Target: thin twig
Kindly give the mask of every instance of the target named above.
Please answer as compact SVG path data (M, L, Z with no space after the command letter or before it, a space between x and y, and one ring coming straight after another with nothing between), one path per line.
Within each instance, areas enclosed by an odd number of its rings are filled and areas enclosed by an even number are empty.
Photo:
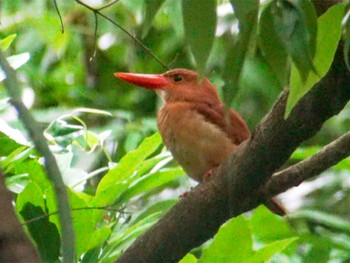
M61 31L63 35L64 32L64 26L62 17L57 4L56 0L53 0L56 11L59 17L60 22L61 26Z
M94 46L93 51L94 49L92 57L90 59L91 62L96 56L97 42L98 23L98 19L97 14L98 13L94 12L95 25L94 36Z
M118 212L121 214L132 214L129 212L123 211L124 208L119 209L110 207L111 206L104 206L100 207L86 207L72 208L71 211L91 210L99 210L114 211ZM49 213L47 213L43 215L27 220L20 224L25 225L26 225L31 223L53 215L55 215L59 213L59 210Z
M350 132L348 132L329 144L322 148L319 152L308 158L277 173L272 176L265 188L266 194L273 196L283 192L294 186L297 186L304 181L318 175L322 172L326 170L349 156L350 156Z
M113 20L107 16L100 12L100 10L92 7L83 2L79 0L75 0L77 3L85 7L96 14L97 14L105 19L117 27L121 30L131 38L143 48L149 54L163 67L167 70L171 69L161 61L154 53L137 38L124 28Z
M115 0L97 9L99 11L100 11L113 5L118 2L119 2L119 0Z
M48 177L53 185L55 193L56 201L58 205L59 213L59 219L62 231L62 240L61 244L62 262L67 263L73 263L75 258L75 240L69 203L67 192L57 163L47 144L46 140L40 127L23 103L21 99L21 95L15 70L12 69L7 60L2 50L0 48L0 64L6 76L5 82L5 86L11 99L11 103L17 111L20 119L28 132L37 150L44 158L44 166Z

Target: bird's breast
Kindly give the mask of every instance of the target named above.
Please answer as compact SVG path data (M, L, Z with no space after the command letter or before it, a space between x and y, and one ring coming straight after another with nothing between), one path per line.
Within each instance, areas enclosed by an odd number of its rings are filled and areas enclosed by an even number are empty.
M234 150L235 146L229 138L226 133L214 124L206 120L203 116L193 109L193 105L186 102L176 102L178 103L167 104L158 112L158 127L163 139L164 143L171 152L174 158L183 168L190 177L195 180L200 182L205 173L212 168L220 165L230 154Z

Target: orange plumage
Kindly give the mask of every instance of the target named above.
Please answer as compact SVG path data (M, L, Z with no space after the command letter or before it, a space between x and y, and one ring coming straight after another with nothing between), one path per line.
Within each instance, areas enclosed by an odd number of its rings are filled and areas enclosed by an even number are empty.
M197 73L193 71L185 69L175 69L162 74L145 74L123 73L115 73L116 77L134 84L159 92L165 103L163 107L159 110L157 119L158 127L164 143L171 152L174 158L183 168L190 177L199 182L203 181L203 177L212 169L218 167L235 149L238 145L250 137L250 132L245 122L239 114L233 110L226 111L225 106L221 101L214 86L207 78L199 79ZM273 206L277 203L273 200L269 204L271 210L276 210ZM279 211L278 214L284 214Z

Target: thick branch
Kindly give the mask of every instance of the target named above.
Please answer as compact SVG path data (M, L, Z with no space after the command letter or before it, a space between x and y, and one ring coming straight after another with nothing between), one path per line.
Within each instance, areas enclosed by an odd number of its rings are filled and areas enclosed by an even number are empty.
M15 70L12 69L7 60L3 52L0 47L0 64L6 75L5 86L11 98L11 103L16 109L22 122L39 153L43 156L46 173L54 187L59 213L59 218L62 230L62 250L63 262L74 262L74 233L73 229L69 203L67 192L55 159L48 146L41 129L21 100L20 91Z
M348 132L323 148L319 152L312 156L275 174L271 178L267 184L264 192L270 196L274 196L285 191L294 186L298 186L302 182L315 176L326 170L349 156L350 156L350 132Z

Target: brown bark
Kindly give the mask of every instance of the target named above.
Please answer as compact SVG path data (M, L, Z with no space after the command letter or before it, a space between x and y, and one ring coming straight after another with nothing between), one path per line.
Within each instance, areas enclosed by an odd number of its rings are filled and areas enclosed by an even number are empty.
M37 252L32 243L28 239L26 235L13 210L12 202L13 200L11 193L6 189L3 176L0 171L0 240L0 262L13 262L20 263L35 262L40 262Z

